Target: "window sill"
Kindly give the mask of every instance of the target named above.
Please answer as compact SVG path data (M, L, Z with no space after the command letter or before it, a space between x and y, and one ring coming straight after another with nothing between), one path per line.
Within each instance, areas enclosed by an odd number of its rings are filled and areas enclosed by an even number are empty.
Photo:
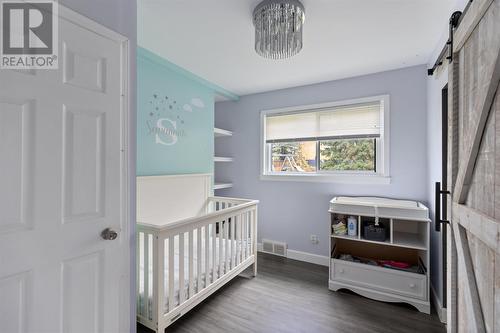
M266 181L285 181L308 182L338 183L347 184L390 184L392 179L388 176L377 175L359 174L306 174L261 174L260 179Z

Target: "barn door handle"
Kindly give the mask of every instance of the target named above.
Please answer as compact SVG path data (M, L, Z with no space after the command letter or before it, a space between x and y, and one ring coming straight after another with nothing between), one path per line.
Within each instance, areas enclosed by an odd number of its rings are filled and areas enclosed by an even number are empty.
M101 237L105 240L114 240L117 238L118 234L117 232L109 228L105 228L101 233Z
M451 192L447 190L442 190L441 187L441 183L436 181L435 186L435 231L440 232L441 230L441 223L445 223L449 224L450 222L446 219L442 219L441 216L441 195L444 194L450 194Z

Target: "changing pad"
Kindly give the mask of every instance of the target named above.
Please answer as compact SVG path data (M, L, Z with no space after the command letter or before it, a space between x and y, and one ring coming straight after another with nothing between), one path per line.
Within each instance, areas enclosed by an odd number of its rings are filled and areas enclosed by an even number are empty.
M390 218L428 220L428 208L419 202L415 201L394 199L378 197L348 197L342 196L340 197L334 197L330 202L330 212L348 214L370 216L374 216Z

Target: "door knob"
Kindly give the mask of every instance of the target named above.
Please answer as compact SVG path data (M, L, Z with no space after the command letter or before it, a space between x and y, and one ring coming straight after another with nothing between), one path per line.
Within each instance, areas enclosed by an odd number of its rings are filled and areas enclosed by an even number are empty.
M109 228L105 228L101 233L101 237L105 240L113 240L117 238L118 234L117 232Z

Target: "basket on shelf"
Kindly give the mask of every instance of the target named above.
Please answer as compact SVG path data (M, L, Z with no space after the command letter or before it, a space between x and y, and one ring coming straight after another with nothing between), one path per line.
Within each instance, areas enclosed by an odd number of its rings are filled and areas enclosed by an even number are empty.
M364 238L368 240L384 242L386 239L386 229L382 223L378 223L378 225L376 224L371 224L365 225L364 230Z

